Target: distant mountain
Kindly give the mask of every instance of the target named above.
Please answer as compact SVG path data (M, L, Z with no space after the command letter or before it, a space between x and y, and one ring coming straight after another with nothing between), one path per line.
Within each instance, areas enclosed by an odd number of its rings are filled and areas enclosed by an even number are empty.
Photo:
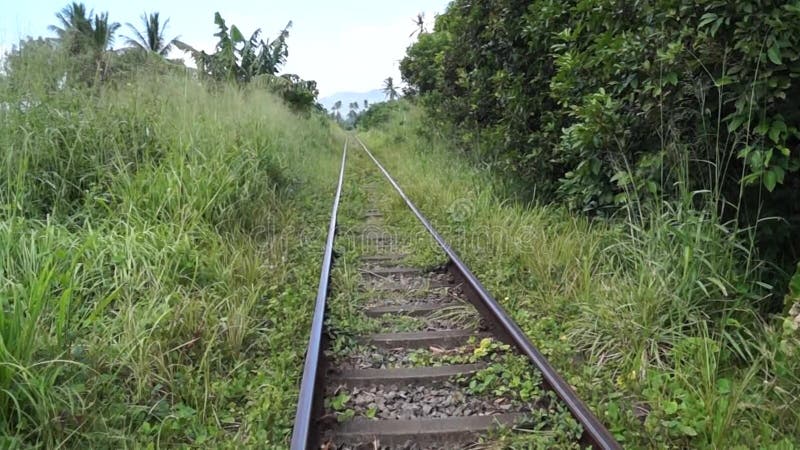
M365 99L371 104L382 102L386 100L385 94L379 89L375 89L370 91L361 93L351 92L346 92L338 93L319 99L319 101L324 107L330 111L333 105L338 101L342 101L342 115L345 115L349 110L348 105L353 102L359 102L359 108L363 108L363 103Z

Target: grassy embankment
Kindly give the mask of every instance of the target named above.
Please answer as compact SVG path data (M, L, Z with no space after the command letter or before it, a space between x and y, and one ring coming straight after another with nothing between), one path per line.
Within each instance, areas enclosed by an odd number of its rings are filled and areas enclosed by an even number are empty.
M11 73L0 76L0 146L3 150L0 196L0 448L163 448L188 445L215 448L286 448L318 277L319 263L342 144L324 120L294 116L278 100L258 90L227 87L210 90L189 77L144 71L128 81L95 89L59 88L60 63L48 52L31 55Z
M663 206L661 215L629 212L609 221L591 221L554 206L521 205L507 199L501 182L474 166L426 128L422 112L403 104L387 124L361 134L363 138L408 194L434 223L492 292L627 448L797 448L800 431L800 416L797 411L798 375L795 363L787 362L786 349L796 344L791 331L757 316L747 292L758 292L757 263L740 237L715 224L707 215L687 208ZM444 262L401 200L387 184L380 198L390 224L406 235L419 235L413 253L418 266L434 266ZM515 435L516 444L524 449L525 435Z

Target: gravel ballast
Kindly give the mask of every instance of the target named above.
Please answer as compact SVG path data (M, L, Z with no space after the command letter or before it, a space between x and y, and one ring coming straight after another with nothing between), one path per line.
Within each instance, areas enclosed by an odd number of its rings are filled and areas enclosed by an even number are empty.
M357 416L367 416L369 411L375 411L374 419L397 420L423 418L444 418L458 416L478 416L495 415L514 412L530 412L529 405L520 404L504 397L484 398L470 394L463 388L452 381L430 385L377 385L364 388L353 387L348 393L350 397L345 404L345 409L353 409ZM327 391L327 396L336 396L336 390ZM327 413L334 414L330 409Z

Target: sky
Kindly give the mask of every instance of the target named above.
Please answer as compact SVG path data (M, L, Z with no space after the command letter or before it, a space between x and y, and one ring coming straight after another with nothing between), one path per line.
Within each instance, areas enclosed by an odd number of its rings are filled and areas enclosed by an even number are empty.
M416 28L414 21L418 13L424 12L428 29L432 28L435 14L443 12L449 0L282 0L241 1L179 0L162 1L152 0L108 0L104 1L83 1L94 13L109 11L110 20L124 24L129 22L138 26L142 12L157 12L170 19L167 34L170 38L179 35L181 39L196 48L210 51L214 50L216 28L213 22L214 12L219 11L229 26L234 23L247 37L259 27L270 40L291 20L293 25L290 31L288 62L281 73L295 73L306 79L317 80L321 98L339 92L362 92L378 88L389 75L400 80L398 65L408 45L416 39L408 37ZM6 52L23 37L51 36L47 26L56 23L55 13L67 4L67 0L10 0L4 4L0 22L0 51ZM119 34L130 34L123 24ZM123 45L124 39L118 36L116 46Z

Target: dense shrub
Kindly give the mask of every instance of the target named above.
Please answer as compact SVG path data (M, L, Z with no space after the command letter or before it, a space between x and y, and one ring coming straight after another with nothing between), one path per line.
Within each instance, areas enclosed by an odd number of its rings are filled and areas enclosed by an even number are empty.
M577 208L602 213L633 198L675 199L699 191L712 193L706 199L726 216L752 225L759 216L778 216L785 220L760 226L761 241L773 244L771 256L783 262L797 259L800 249L792 234L800 222L800 209L797 194L800 183L800 111L795 104L800 95L800 2L760 0L712 1L661 0L655 1L455 0L437 20L434 33L422 34L401 64L402 77L422 96L433 115L452 128L462 145L503 173L516 175L548 200L557 199Z

